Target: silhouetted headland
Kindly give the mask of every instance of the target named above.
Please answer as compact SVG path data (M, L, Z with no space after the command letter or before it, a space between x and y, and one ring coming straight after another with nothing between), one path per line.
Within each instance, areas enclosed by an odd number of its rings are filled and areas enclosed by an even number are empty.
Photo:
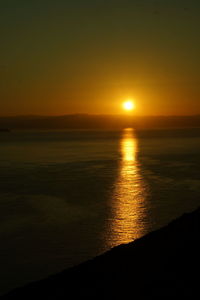
M97 299L171 299L176 297L180 297L188 299L196 299L196 293L199 294L199 281L200 229L200 209L191 213L185 214L165 227L149 234L129 244L116 247L106 253L87 262L41 281L30 284L22 288L17 289L6 295L1 299L27 299L41 297L44 299Z
M9 132L11 131L7 128L0 128L0 133L3 132L3 133L5 132Z

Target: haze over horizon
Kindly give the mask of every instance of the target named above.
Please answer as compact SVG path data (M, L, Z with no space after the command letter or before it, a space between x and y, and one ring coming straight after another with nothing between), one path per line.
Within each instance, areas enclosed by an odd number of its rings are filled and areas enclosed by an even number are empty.
M85 114L116 115L123 114L122 102L132 98L136 105L133 115L150 116L195 115L200 114L200 61L199 56L200 48L199 33L200 21L199 17L200 9L200 1L172 0L165 1L159 0L134 0L109 0L63 1L43 0L17 1L12 0L0 3L0 24L1 38L0 61L0 116L29 115L52 115Z
M200 128L200 115L192 116L149 116L117 115L106 115L76 114L70 114L72 115L52 116L40 116L32 115L8 117L0 117L0 128L1 132L4 131L16 129L56 129L60 130L67 129L90 129L121 130L125 128L133 128L137 130L163 128Z
M113 117L132 118L132 119L137 118L172 118L176 117L179 118L189 117L191 118L200 116L200 113L188 114L179 115L179 114L166 115L162 114L158 115L153 114L145 115L141 114L141 115L134 113L130 114L122 113L124 112L118 113L86 113L88 112L84 113L75 112L73 113L53 114L30 114L32 113L26 114L14 114L0 115L0 118L21 118L38 117L47 118L75 116L85 116L100 117L98 116Z

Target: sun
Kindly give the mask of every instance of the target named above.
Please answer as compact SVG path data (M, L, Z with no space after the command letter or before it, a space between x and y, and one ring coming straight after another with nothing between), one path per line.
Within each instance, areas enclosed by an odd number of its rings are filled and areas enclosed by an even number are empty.
M133 101L132 100L128 100L124 102L123 103L123 109L127 111L131 111L135 109L135 105Z

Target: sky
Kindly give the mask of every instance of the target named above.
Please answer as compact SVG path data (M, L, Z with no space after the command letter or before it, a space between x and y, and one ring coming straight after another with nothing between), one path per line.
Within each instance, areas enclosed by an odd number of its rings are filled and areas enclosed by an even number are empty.
M128 98L135 100L136 108L134 114L141 115L187 115L200 114L200 39L199 35L200 21L200 0L153 0L72 0L0 0L0 34L1 38L0 55L0 116L33 114L40 115L59 115L75 113L102 114L118 114L123 113L121 103Z

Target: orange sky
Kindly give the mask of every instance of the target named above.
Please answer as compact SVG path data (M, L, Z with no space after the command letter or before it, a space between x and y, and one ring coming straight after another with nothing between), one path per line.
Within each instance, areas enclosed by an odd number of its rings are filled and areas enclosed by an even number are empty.
M200 50L199 33L200 21L199 17L200 5L198 1L171 0L165 1L120 1L108 0L107 2L86 0L73 2L61 0L56 1L38 0L25 2L12 0L1 5L0 18L0 26L2 33L0 56L0 115L22 115L26 114L55 115L76 113L107 114L123 114L121 103L131 97L136 103L135 115L187 115L200 114L200 63L199 56Z

